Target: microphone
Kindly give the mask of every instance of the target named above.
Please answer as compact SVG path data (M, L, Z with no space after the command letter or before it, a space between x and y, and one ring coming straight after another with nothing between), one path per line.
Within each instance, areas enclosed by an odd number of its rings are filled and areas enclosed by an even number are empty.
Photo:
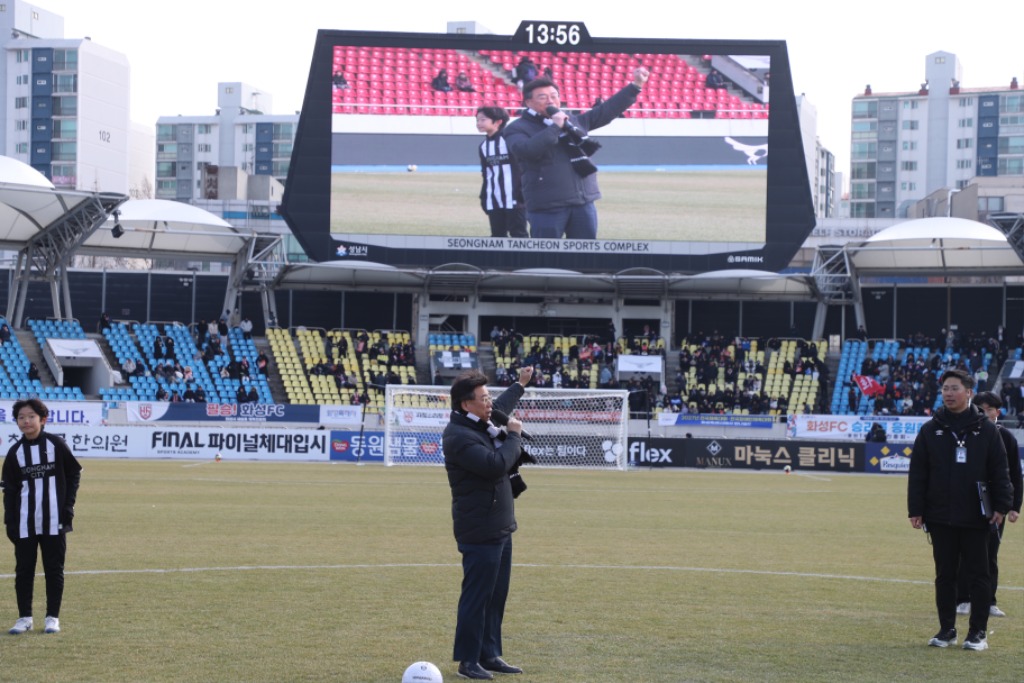
M491 415L491 421L498 426L506 426L509 421L509 416L500 410L492 408ZM532 440L532 437L525 429L520 432L522 438L526 440Z
M569 119L568 114L564 125L565 129L580 138L586 138L588 135L572 123L571 119ZM561 113L560 109L550 104L546 109L546 112L549 118L556 114Z

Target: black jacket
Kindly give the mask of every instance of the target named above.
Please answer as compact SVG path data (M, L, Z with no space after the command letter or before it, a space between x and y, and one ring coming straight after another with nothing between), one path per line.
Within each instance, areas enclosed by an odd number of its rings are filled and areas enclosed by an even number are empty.
M36 440L29 441L23 437L11 447L3 463L0 487L3 491L4 521L9 540L38 536L54 536L71 530L80 478L81 466L61 437L47 433L44 429ZM50 511L57 511L57 519L53 519ZM27 485L33 481L37 485Z
M1011 431L999 425L998 430L1005 448L1008 460L1010 481L1013 488L1013 493L1011 509L1020 514L1024 497L1024 474L1022 468L1018 443Z
M954 414L941 407L932 419L922 426L912 450L908 481L908 517L922 516L926 522L959 527L985 528L989 522L981 515L977 482L987 482L994 510L1004 514L1011 509L1012 496L1003 441L996 428L976 406L971 405L964 413ZM966 462L958 463L955 458L959 438L967 449Z
M522 189L528 211L546 211L582 205L601 198L595 173L582 178L574 169L566 147L558 142L561 129L525 112L524 115L507 125L504 131L504 137L512 154L518 162L522 171ZM578 116L570 116L570 120L585 133L609 124L634 104L641 90L634 85L629 84L605 102Z
M458 410L453 410L450 421L443 433L442 444L446 469L452 494L452 514L455 538L458 543L481 544L497 541L518 529L514 513L513 495L508 472L516 466L522 446L520 435L511 432L497 449L489 434ZM493 401L493 407L510 415L525 390L516 382Z

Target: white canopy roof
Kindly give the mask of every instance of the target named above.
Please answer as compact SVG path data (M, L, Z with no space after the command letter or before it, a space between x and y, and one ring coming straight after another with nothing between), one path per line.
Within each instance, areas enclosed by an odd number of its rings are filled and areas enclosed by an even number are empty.
M154 199L130 199L119 207L120 215L111 218L85 241L80 253L107 254L128 252L135 256L150 258L156 256L176 256L198 260L231 258L243 248L251 233L239 230L221 218L205 210L182 202ZM121 237L115 237L112 230L116 222L125 230Z
M912 220L895 225L874 235L859 245L847 247L858 275L881 274L915 274L968 275L974 273L994 275L1003 274L1024 274L1024 264L1008 242L1005 235L995 228L972 220L948 217L936 217Z

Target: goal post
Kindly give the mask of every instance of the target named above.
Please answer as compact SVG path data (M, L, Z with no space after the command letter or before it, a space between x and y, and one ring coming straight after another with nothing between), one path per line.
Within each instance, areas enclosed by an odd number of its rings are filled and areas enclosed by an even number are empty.
M538 460L539 466L575 468L628 469L628 390L613 390L527 388L514 412L533 439L524 442L526 450ZM443 386L387 384L385 394L385 434L384 461L386 465L441 465L444 461L441 442L444 429L450 418L450 388ZM492 387L491 394L496 397L505 389Z

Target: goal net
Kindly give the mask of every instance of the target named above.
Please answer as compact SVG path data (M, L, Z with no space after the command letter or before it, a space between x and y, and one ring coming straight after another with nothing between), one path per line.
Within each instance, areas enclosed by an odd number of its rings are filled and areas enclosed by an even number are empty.
M624 390L584 390L528 388L517 405L514 416L521 420L532 441L524 441L525 447L538 461L540 466L582 468L627 469L628 392ZM450 416L450 387L387 384L385 398L385 439L384 460L386 465L443 465L442 435ZM496 397L504 389L491 387L491 394Z

